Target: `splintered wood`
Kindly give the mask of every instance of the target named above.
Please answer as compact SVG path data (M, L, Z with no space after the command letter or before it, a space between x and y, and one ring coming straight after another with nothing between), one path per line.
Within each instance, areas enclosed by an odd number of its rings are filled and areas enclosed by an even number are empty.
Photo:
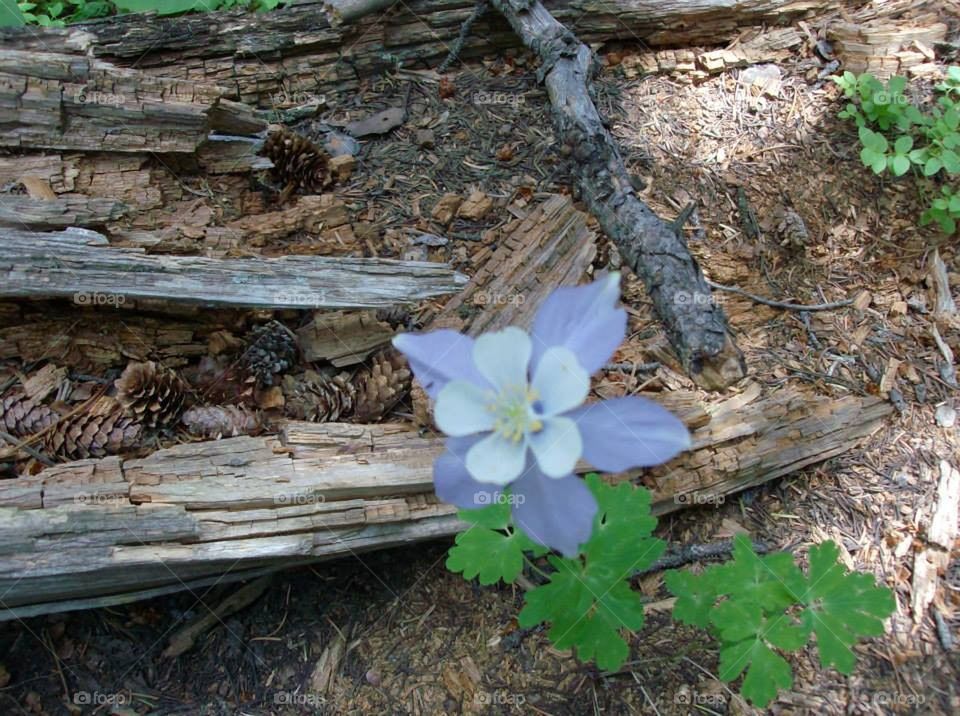
M77 599L91 607L102 596L135 600L142 589L231 571L227 579L242 578L258 568L284 566L297 559L319 559L453 534L462 529L454 507L439 503L432 493L432 463L443 449L441 437L421 436L407 424L368 425L288 422L279 436L247 437L179 445L142 459L124 460L115 457L64 464L20 480L0 482L0 586L7 609L0 614L3 619L58 610L57 601ZM881 400L850 397L839 400L786 390L760 397L757 391L713 405L708 413L693 394L672 398L673 406L693 430L694 450L641 478L653 489L653 511L659 515L695 503L721 501L722 497L841 453L877 429L892 408ZM636 471L620 478L637 478Z
M46 234L9 230L4 232L4 252L10 263L0 268L0 296L22 298L67 297L82 305L99 297L123 297L123 301L142 299L224 306L308 308L355 308L384 307L454 293L467 282L465 277L440 264L379 259L289 256L256 260L148 255L139 250L110 247L104 236L91 231L72 228L66 231Z
M3 40L6 47L36 55L50 47L76 48L79 57L89 54L120 65L131 65L161 77L175 77L189 89L195 80L217 84L227 96L264 107L282 105L287 96L303 97L302 104L322 101L326 92L354 90L365 77L420 63L435 65L443 61L475 3L470 0L415 0L394 5L386 22L383 12L372 12L346 25L330 26L330 2L301 2L256 17L241 11L185 15L146 27L131 16L118 16L58 29L8 31ZM609 0L550 0L546 6L560 22L569 23L586 43L618 40L639 41L652 48L703 44L716 45L735 39L743 27L781 24L786 20L805 17L830 7L826 0L689 0L676 2ZM489 13L475 24L459 56L463 58L480 56L494 49L520 46L510 29ZM46 79L30 94L60 107L61 95L50 96L59 86ZM204 95L185 100L183 110L199 128L201 120L195 109L203 106ZM161 137L170 146L180 149L198 140L195 131L180 137ZM98 65L84 66L92 90L103 91L96 75ZM131 144L144 138L136 132L128 138L111 137L112 142ZM367 9L378 6L375 0L338 4ZM251 58L247 37L254 32L257 38L256 58ZM67 113L78 111L71 94L61 104ZM77 80L66 89L85 86ZM230 134L241 134L228 124ZM58 137L56 129L45 134ZM231 109L222 102L216 108Z

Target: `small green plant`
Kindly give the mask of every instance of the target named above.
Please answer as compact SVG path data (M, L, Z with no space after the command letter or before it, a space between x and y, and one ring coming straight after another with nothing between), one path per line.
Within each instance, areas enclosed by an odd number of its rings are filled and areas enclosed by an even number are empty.
M848 102L838 117L856 122L861 146L860 159L878 175L889 170L894 176L903 176L913 169L918 178L920 191L935 196L930 206L920 217L921 226L935 221L946 234L954 234L960 216L960 201L952 184L960 171L960 67L949 67L945 81L935 87L938 95L932 105L923 110L908 99L904 92L907 86L906 78L892 77L884 84L869 74L854 75L851 71L833 78L843 90Z
M680 621L709 630L721 641L719 675L722 681L733 681L746 671L741 690L743 695L758 706L764 707L775 698L778 689L792 686L792 669L780 653L798 651L814 634L822 668L833 666L843 674L852 674L856 659L852 647L859 637L883 635L883 620L893 612L895 605L891 590L876 586L871 575L847 572L837 560L840 550L830 541L810 549L808 571L805 576L788 553L777 553L761 557L755 553L749 539L742 535L735 538L733 560L727 564L712 566L699 575L671 570L665 576L666 585L677 598L673 616Z
M677 597L673 614L678 621L706 629L720 641L720 679L730 682L746 672L740 692L761 708L774 699L778 690L792 687L792 669L780 653L800 650L814 634L821 663L849 675L856 663L852 647L858 637L882 635L884 619L896 608L890 590L876 586L872 575L848 574L837 561L839 551L831 541L810 549L810 568L805 576L788 553L757 556L748 538L738 535L731 563L713 566L697 576L688 571L670 571L665 574L666 587ZM630 577L652 565L663 553L666 543L652 536L657 521L650 513L650 492L626 483L611 487L593 473L585 479L599 506L593 532L576 557L546 556L546 564L537 561L549 552L512 525L508 495L498 504L478 510L460 510L459 517L473 526L458 536L445 566L469 579L479 577L480 584L513 583L525 568L543 582L525 593L525 604L518 617L522 628L549 623L548 636L558 649L574 648L580 661L593 660L601 670L617 671L630 656L626 635L644 627L643 598L630 588Z

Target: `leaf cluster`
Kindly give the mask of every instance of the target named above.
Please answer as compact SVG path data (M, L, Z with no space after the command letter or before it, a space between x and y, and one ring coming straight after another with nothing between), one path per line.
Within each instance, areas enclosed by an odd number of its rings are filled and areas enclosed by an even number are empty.
M544 579L544 583L526 592L525 605L519 615L520 626L531 627L545 621L550 624L548 636L559 649L575 648L579 658L585 661L594 660L600 669L614 671L620 668L630 653L624 633L641 629L644 622L643 604L639 595L630 588L629 578L637 571L649 567L664 551L665 543L651 536L657 520L650 515L650 492L626 483L614 487L603 483L596 474L587 477L587 483L599 506L592 535L575 558L547 556L548 573L528 559L544 555L546 550L532 542L522 531L510 528L509 506L494 505L482 510L460 512L460 517L474 525L458 537L448 556L447 567L469 579L479 575L481 584L491 584L499 580L510 583L518 577L525 563Z
M827 541L810 549L808 570L805 575L788 552L757 556L748 537L741 535L735 539L732 562L710 567L697 576L688 571L670 571L665 574L666 587L677 597L673 614L678 621L710 630L720 641L719 677L724 681L733 681L745 672L740 693L762 708L776 697L778 690L792 687L792 669L781 653L797 651L814 635L822 667L832 666L844 674L852 673L856 658L852 648L858 637L883 635L883 621L896 608L891 590L877 586L871 574L848 573L838 561L839 551L834 542Z
M896 176L903 176L911 170L934 187L935 197L920 218L921 225L936 222L946 234L954 234L960 219L960 199L954 200L957 191L950 185L960 173L960 66L948 68L946 80L935 88L939 95L929 108L922 109L906 97L907 79L893 76L885 84L866 72L858 76L848 71L833 79L843 90L848 102L838 116L856 122L861 146L861 162L878 174L889 171Z

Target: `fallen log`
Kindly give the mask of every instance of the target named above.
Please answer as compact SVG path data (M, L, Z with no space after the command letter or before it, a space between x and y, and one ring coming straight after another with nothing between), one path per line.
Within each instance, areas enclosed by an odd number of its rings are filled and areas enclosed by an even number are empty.
M61 28L0 29L0 44L10 49L40 52L55 47L108 60L122 66L134 66L155 75L215 82L231 97L266 108L283 103L277 99L301 96L305 105L323 94L355 89L361 79L399 68L433 67L444 60L463 23L474 10L475 0L414 0L366 15L355 15L352 8L379 8L378 2L301 2L260 15L242 11L216 12L176 17L154 17L146 24L139 15L123 15ZM667 3L650 0L549 0L545 6L561 22L569 22L587 44L618 40L643 43L652 48L724 44L734 39L744 27L785 24L830 8L827 0L679 0ZM460 53L462 59L521 46L511 29L497 14L488 12L475 24ZM351 8L343 17L358 17L354 22L331 28L327 15L335 5Z
M180 445L137 460L110 458L77 462L46 469L38 475L0 484L0 620L130 600L215 576L222 581L247 577L257 571L455 534L463 528L452 507L437 502L432 493L432 462L442 449L440 437L422 437L405 424L370 425L287 423L279 436L249 437ZM661 515L688 505L720 503L725 496L842 453L878 428L892 407L880 399L849 397L838 400L786 390L760 397L759 390L705 408L684 394L671 398L681 418L696 425L693 450L643 478L653 492L653 512Z
M595 108L590 91L590 79L596 70L594 53L557 21L538 0L491 0L496 8L505 16L526 45L537 53L542 63L537 75L546 85L559 138L572 149L572 168L577 186L587 206L633 270L642 278L685 370L701 387L720 390L745 376L745 363L727 328L726 318L720 306L712 300L710 288L677 227L656 216L636 195L615 141Z
M220 104L221 90L213 83L153 76L136 69L120 68L108 62L72 54L30 50L23 51L5 48L0 51L0 122L5 130L0 135L0 146L94 151L194 153L215 129L233 134L258 132L266 129L266 122L253 116L250 108L234 103Z
M115 457L62 464L35 475L0 482L0 619L123 603L185 589L255 577L298 564L454 534L462 528L453 508L438 502L432 492L432 462L442 448L442 438L404 422L373 425L284 422L279 434L182 444L134 460ZM853 397L835 399L802 389L764 390L754 383L732 397L702 400L699 394L681 391L649 394L681 417L693 431L694 449L659 469L619 476L641 481L654 492L654 511L661 515L687 505L720 502L724 496L840 454L877 429L892 408L878 399ZM593 258L593 243L584 215L565 197L553 197L490 237L489 254L478 256L479 269L467 288L434 317L432 323L474 332L498 329L507 323L528 326L542 295L554 286L576 284Z
M143 299L173 303L218 306L276 308L377 308L455 293L467 282L466 277L441 264L381 259L292 256L257 259L216 259L201 257L149 255L138 249L111 247L105 236L89 230L73 229L56 233L38 233L10 230L3 232L4 255L0 261L0 298L72 298L80 304L101 302L110 305Z

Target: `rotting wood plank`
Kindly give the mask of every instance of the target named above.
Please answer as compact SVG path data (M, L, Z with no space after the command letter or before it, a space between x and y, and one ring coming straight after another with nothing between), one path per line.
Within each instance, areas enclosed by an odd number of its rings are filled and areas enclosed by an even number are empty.
M96 302L100 296L220 306L276 308L367 308L385 307L455 293L466 284L468 278L441 264L383 259L292 256L256 259L221 259L198 257L146 255L142 250L110 247L105 236L88 230L75 229L54 233L39 233L11 230L0 232L4 249L0 264L0 297L15 298L68 297L80 303Z

